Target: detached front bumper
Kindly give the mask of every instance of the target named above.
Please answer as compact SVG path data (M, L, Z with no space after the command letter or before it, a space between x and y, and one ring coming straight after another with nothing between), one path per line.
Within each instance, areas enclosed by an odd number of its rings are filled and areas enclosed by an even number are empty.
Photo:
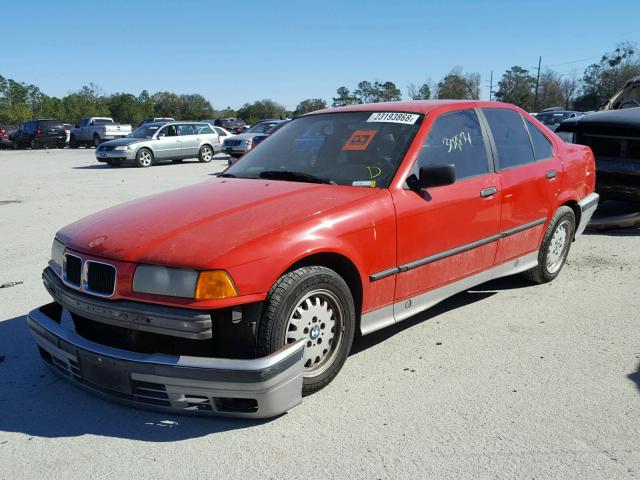
M141 407L158 409L178 413L249 418L267 418L286 412L301 402L304 343L296 342L267 357L245 360L138 353L112 348L89 341L76 333L67 311L54 302L29 312L27 321L44 361L57 373L76 384L96 394Z

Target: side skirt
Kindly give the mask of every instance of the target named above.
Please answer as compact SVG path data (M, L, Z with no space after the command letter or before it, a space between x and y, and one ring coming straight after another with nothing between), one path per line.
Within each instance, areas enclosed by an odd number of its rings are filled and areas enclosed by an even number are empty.
M537 266L538 262L538 250L521 257L493 267L489 269L461 279L418 295L363 314L361 318L361 334L366 335L390 325L408 318L433 306L449 297L478 285L494 279L526 271Z

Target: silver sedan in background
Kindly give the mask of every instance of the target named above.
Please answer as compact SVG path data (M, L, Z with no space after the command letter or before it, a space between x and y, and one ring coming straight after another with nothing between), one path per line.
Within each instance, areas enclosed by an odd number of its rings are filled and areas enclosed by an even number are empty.
M180 162L185 159L192 158L198 158L200 162L210 162L215 154L222 150L219 137L210 124L202 122L177 121L168 123L164 122L148 123L137 128L126 137L102 143L96 150L96 159L100 162L104 162L111 166L126 164L134 164L139 167L147 167L162 161Z

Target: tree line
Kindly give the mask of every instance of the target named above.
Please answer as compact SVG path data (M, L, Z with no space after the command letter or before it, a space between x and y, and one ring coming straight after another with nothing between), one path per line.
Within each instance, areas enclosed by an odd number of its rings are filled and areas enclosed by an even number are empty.
M237 111L228 107L217 111L201 94L178 94L164 91L151 94L144 89L140 94L122 93L106 94L94 83L61 97L47 96L35 85L5 78L0 74L0 124L15 124L31 118L56 118L72 124L87 116L112 116L116 121L137 124L147 117L172 117L178 119L207 119L237 117L251 123L263 118L289 118L328 107L327 101L318 97L302 100L293 112L270 98L243 104ZM529 69L516 65L508 69L497 82L497 90L490 95L496 100L515 104L528 111L557 106L585 111L597 109L630 78L640 74L640 53L634 43L620 42L612 52L605 53L598 62L588 66L580 78L575 72L568 76L547 68L536 75ZM480 99L482 87L480 73L463 71L461 67L455 67L438 82L427 80L420 84L409 84L406 88L407 97L414 100L439 99ZM345 86L338 87L331 103L332 107L402 100L402 91L391 81L372 81L363 80L352 90Z

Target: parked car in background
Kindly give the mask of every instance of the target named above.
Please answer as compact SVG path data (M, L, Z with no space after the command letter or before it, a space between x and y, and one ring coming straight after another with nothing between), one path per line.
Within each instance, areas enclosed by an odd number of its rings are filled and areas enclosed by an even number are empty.
M30 148L35 149L43 147L51 147L64 148L66 143L66 135L62 121L53 119L40 119L36 120L32 120L21 123L18 129L11 133L9 137L12 143L12 147L15 149Z
M640 108L631 108L628 103L619 102L620 109L601 111L564 121L560 124L555 133L567 142L590 146L595 156L597 174L596 179L596 191L605 199L612 199L629 201L640 206ZM640 93L640 83L636 93Z
M111 117L87 117L74 126L71 130L69 144L70 148L77 148L82 145L90 145L97 146L104 141L126 137L131 131L131 125L116 123Z
M138 126L139 127L145 125L149 123L166 123L170 122L175 121L175 119L171 117L156 117L152 118L147 118L142 121Z
M279 123L275 125L264 134L259 134L253 137L252 142L253 140L252 148L256 148L256 146L280 129L290 122L290 120L286 120ZM229 156L228 165L232 165L238 161L238 157Z
M50 259L41 277L54 302L32 310L26 319L43 361L64 378L96 393L136 405L186 413L260 418L279 415L330 383L347 360L355 334L366 335L409 318L451 296L493 279L521 273L532 283L549 283L560 274L574 239L582 233L599 201L594 191L595 167L590 148L566 144L519 108L502 103L473 101L427 101L355 105L302 115L215 179L109 208L60 229L53 240ZM557 311L566 311L572 305L558 285ZM531 289L528 309L535 309L537 289Z
M215 119L213 125L218 126L224 128L230 132L235 134L243 132L246 125L244 121L240 119L234 118L228 118L224 119Z
M229 139L235 136L236 135L223 128L224 127L215 126L211 124L214 131L218 134L220 143L223 144L225 139Z
M576 111L558 110L554 108L540 112L534 117L550 129L550 130L555 131L558 127L562 121L572 118L578 117L582 115L582 113Z
M13 145L12 144L10 137L11 132L15 130L14 128L8 127L0 127L0 148L9 148Z
M254 137L265 133L275 126L284 121L279 119L267 119L256 123L244 133L239 134L230 139L226 139L223 143L222 151L235 158L239 158L253 148L253 139Z
M96 159L111 166L126 164L133 164L138 167L147 167L162 161L180 162L185 159L192 158L198 158L200 162L210 162L221 147L218 136L209 124L201 122L183 122L179 121L166 123L162 122L146 124L136 129L125 138L105 142L96 148Z
M602 110L615 110L640 107L640 76L636 76L627 81L620 90L609 99L602 108Z
M64 123L63 125L65 130L66 136L66 143L68 146L70 138L70 133L72 126L71 124Z

